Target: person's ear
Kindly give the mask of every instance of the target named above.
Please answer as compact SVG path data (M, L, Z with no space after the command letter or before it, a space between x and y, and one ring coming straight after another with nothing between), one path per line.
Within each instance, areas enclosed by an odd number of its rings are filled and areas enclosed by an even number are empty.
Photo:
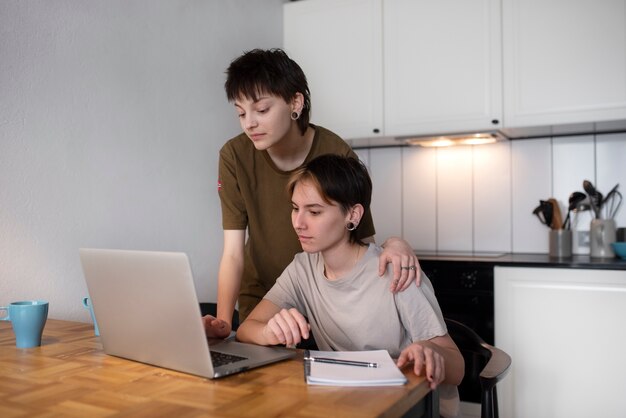
M298 92L294 95L294 96L290 104L291 106L292 113L294 112L298 114L299 115L301 114L304 106L304 97L302 93Z
M364 214L364 208L361 204L357 204L353 206L352 206L348 212L348 222L350 222L357 226L359 225Z

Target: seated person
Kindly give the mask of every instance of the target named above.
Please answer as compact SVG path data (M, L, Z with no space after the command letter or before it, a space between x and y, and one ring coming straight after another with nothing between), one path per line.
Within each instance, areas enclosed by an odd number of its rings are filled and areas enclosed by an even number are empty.
M411 363L416 375L424 375L433 389L440 385L440 411L443 416L456 416L459 402L457 387L464 375L464 363L462 355L449 335L431 283L422 272L422 286L410 286L405 292L393 293L387 291L387 280L379 280L378 269L381 248L373 244L366 245L358 239L356 234L361 218L370 205L372 184L365 166L354 158L335 155L322 155L306 164L292 175L288 187L292 200L292 223L304 252L298 253L263 299L240 326L237 332L238 340L264 345L294 345L309 337L311 331L320 350L351 351L385 349L397 360L398 368ZM389 268L385 275L393 277Z

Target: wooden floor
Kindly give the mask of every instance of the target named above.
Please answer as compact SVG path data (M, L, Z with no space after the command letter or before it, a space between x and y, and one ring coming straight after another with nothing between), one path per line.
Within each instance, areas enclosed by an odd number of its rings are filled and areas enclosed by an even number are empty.
M17 349L10 323L0 322L0 417L173 417L177 418L206 416L223 417L264 417L268 416L327 417L400 416L429 392L422 378L407 373L409 384L401 387L353 388L339 388L308 386L304 383L301 357L221 379L211 380L159 368L106 355L102 351L99 338L93 336L93 327L89 324L52 320L47 321L41 348Z

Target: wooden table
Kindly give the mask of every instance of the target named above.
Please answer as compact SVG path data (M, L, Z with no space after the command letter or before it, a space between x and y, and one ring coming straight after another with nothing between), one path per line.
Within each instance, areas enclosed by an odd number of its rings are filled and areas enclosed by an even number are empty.
M220 379L211 380L123 359L104 354L98 337L94 337L92 324L49 319L45 327L41 348L17 349L10 323L0 322L0 417L49 417L53 416L86 417L146 417L169 416L177 418L206 416L223 417L263 417L278 416L301 417L392 417L419 411L425 404L427 409L432 402L427 383L407 369L408 385L394 387L348 388L309 386L303 380L302 354L296 358Z

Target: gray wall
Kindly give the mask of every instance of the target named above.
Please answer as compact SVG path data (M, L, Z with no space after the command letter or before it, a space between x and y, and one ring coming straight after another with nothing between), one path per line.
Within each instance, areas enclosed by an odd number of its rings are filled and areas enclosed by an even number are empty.
M223 91L224 71L230 61L244 50L282 46L282 0L247 1L243 0L106 0L1 0L0 5L0 306L21 299L49 299L50 317L86 321L90 318L79 302L87 293L78 257L78 247L100 247L151 250L184 251L190 256L200 301L216 300L216 276L222 245L220 209L216 190L218 150L227 139L239 132L237 118Z

